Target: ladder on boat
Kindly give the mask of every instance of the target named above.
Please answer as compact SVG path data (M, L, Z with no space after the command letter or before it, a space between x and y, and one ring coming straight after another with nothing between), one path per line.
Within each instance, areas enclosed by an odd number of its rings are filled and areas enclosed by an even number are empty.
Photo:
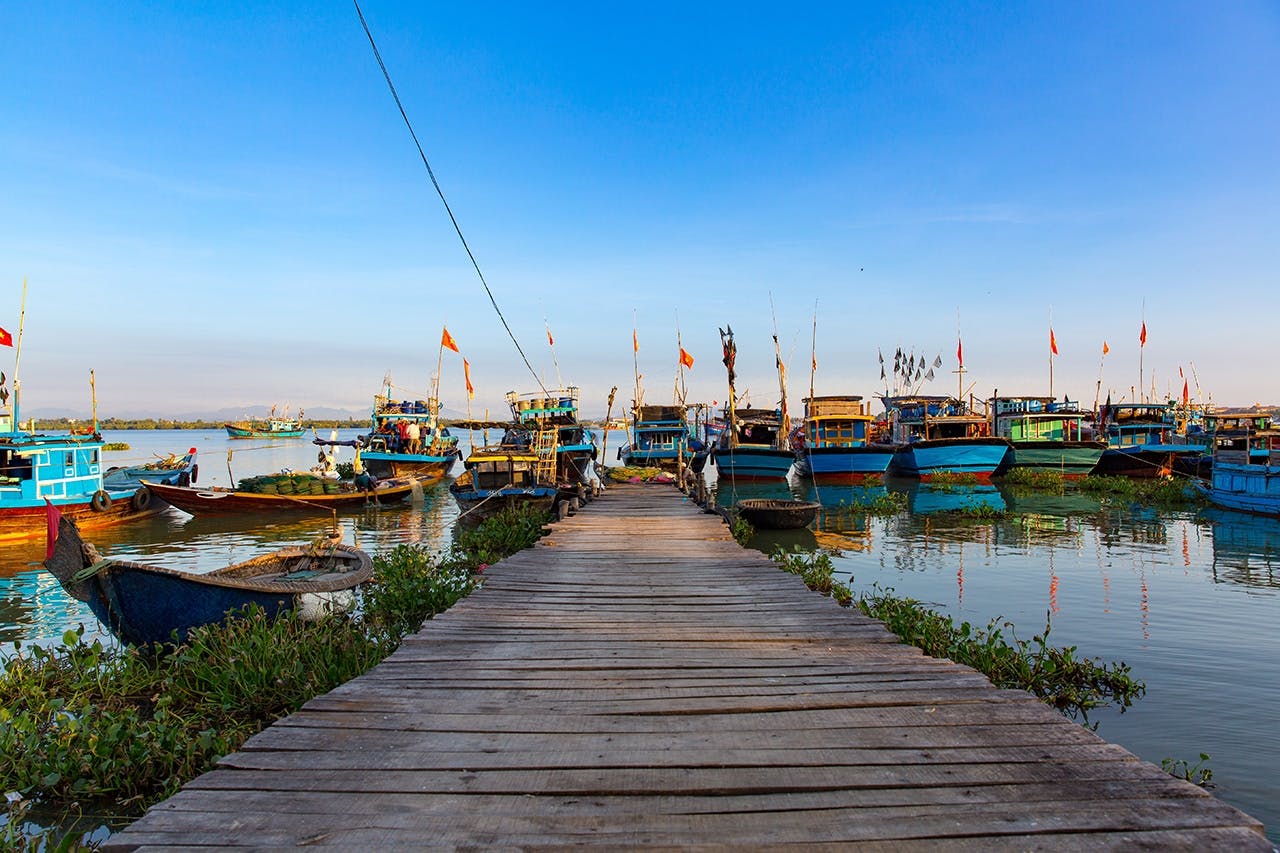
M558 427L540 428L535 434L534 449L537 459L535 472L536 480L539 485L553 485L555 481L558 443Z

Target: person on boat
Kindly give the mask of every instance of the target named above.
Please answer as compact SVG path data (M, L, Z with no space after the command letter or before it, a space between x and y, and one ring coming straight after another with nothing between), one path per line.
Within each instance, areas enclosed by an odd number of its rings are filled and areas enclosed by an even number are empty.
M421 432L419 424L415 421L408 423L406 430L406 436L408 445L407 449L410 454L419 454L421 450Z
M406 419L401 419L397 421L396 430L398 441L396 451L403 452L407 450L409 440L408 429L409 425Z

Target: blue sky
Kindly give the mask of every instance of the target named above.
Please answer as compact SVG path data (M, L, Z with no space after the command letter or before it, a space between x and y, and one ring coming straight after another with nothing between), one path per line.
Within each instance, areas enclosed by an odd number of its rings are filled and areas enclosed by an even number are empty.
M1181 393L1180 366L1219 404L1280 403L1274 311L1280 256L1280 8L1273 3L644 4L417 4L367 0L361 5L416 131L500 306L545 383L557 381L543 322L550 322L563 381L581 386L584 411L600 413L610 385L630 400L634 314L648 402L667 402L676 366L676 328L695 359L689 400L725 400L717 326L737 332L739 385L757 407L774 405L771 296L795 409L808 389L810 336L817 303L817 392L873 395L881 389L876 349L943 356L944 367L924 391L953 393L957 316L974 393L1047 393L1050 313L1059 347L1053 390L1092 403L1104 339L1103 389L1124 397L1139 380L1138 331L1146 313L1145 384ZM88 370L96 371L100 415L174 414L274 403L365 410L387 370L410 395L426 395L445 324L471 363L476 412L501 409L504 392L537 387L494 314L410 141L350 3L52 3L0 7L0 325L16 335L23 276L29 280L21 369L24 410L88 410ZM466 410L459 358L446 352L442 392L447 411Z

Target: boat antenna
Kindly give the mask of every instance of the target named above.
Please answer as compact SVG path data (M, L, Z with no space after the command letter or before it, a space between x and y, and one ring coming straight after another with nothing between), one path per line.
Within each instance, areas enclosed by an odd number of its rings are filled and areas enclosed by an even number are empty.
M13 427L16 431L21 425L19 406L20 402L20 389L19 368L25 320L25 306L27 291L27 279L24 275L22 294L20 306L20 315L17 342L15 350L14 376L13 383L13 407L12 411Z
M814 385L817 365L816 358L816 334L817 322L818 300L815 299L815 305L813 317L813 322L811 344L811 375L809 393L810 400L814 397Z
M358 17L371 46L374 55L402 118L412 138L421 160L467 255L495 311L526 366L545 395L548 391L533 367L502 313L452 210L448 203L401 101L357 0L353 0Z
M91 368L90 372L91 404L92 426L94 435L98 435L99 429L97 410L95 371Z
M777 332L776 319L772 295L770 291L769 296L773 326L773 341L775 345L775 353L781 399L780 404L781 417L780 428L776 441L779 449L785 448L791 430L788 410L785 377L785 368L781 355Z
M633 365L635 381L635 390L634 394L632 415L634 420L638 415L640 407L642 403L642 394L640 381L641 377L638 368L638 339L636 327L636 309L633 308Z

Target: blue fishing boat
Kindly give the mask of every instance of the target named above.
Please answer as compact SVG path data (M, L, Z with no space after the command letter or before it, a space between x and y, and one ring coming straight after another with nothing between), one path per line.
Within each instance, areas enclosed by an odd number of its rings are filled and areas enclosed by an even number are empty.
M928 481L941 475L969 475L982 482L989 481L1005 461L1010 447L1008 440L991 435L989 418L973 412L964 401L949 396L884 396L885 414L889 424L888 441L900 446L891 465L892 472Z
M811 477L818 483L840 484L861 482L869 478L878 478L885 474L897 450L894 445L875 441L875 418L860 396L820 396L804 398L805 418L795 437L795 473L801 477Z
M1010 441L1011 449L1006 466L1007 470L1026 469L1057 472L1067 479L1080 479L1092 472L1106 448L1105 442L1083 437L1085 416L1077 402L1066 399L1059 401L1049 397L1001 397L992 398L991 407L994 412L996 436Z
M1222 438L1215 449L1210 482L1197 485L1212 503L1229 509L1280 517L1280 431L1269 431L1247 436ZM1265 461L1253 461L1255 449L1265 454Z
M393 399L389 381L381 394L375 395L371 418L371 432L361 438L360 460L365 469L378 478L410 477L425 485L437 482L448 476L460 456L457 438L441 425L439 417L440 405L437 398L413 401Z
M56 534L44 564L71 596L87 604L99 620L124 643L146 645L182 642L192 628L220 622L254 604L270 616L296 609L305 615L318 615L330 610L346 610L355 604L352 589L372 576L372 559L364 552L326 537L308 546L286 548L238 564L203 574L179 571L167 567L103 558L91 544L82 541L76 523L65 516L55 521Z
M198 477L197 449L193 447L184 455L170 454L150 462L131 466L114 466L107 469L103 476L104 487L118 490L136 489L141 486L152 483L186 486L196 482Z
M716 467L718 479L730 482L765 482L786 480L795 460L794 452L790 445L791 424L786 407L787 397L780 353L776 358L779 370L780 404L776 410L736 408L736 346L731 326L720 331L723 353L723 362L727 368L729 397L724 409L725 426L711 452L711 462Z
M1189 421L1183 433L1188 443L1203 445L1205 454L1212 455L1214 449L1220 439L1240 438L1266 431L1272 428L1272 413L1257 406L1247 408L1218 408L1204 411L1199 418ZM1265 462L1268 454L1265 448L1255 444L1251 449L1251 462Z
M523 441L490 446L475 447L467 456L462 474L449 484L449 490L463 512L462 519L470 523L478 522L502 509L520 506L554 512L563 504L566 513L572 506L571 500L560 505L561 491L556 482L538 482L539 458ZM550 469L543 465L544 472Z
M228 423L223 425L230 438L237 439L269 439L301 437L304 431L302 420L303 414L300 410L297 419L289 418L287 405L282 416L276 417L276 406L272 406L269 416L265 418L246 418L240 421Z
M1135 478L1153 478L1178 473L1194 476L1201 474L1203 466L1212 458L1205 453L1206 447L1203 443L1190 441L1180 433L1174 403L1127 403L1111 404L1109 400L1101 407L1095 428L1108 445L1094 470L1095 475L1124 476Z
M690 466L695 455L703 446L701 441L693 435L687 417L685 408L677 405L637 405L633 413L630 443L619 450L618 456L627 466L654 467L670 471Z
M579 491L581 487L589 487L595 480L594 463L598 454L594 434L578 421L579 388L574 385L563 389L547 390L523 394L511 390L506 396L513 418L512 433L503 444L532 450L539 460L538 483L543 484L554 483L567 490Z

